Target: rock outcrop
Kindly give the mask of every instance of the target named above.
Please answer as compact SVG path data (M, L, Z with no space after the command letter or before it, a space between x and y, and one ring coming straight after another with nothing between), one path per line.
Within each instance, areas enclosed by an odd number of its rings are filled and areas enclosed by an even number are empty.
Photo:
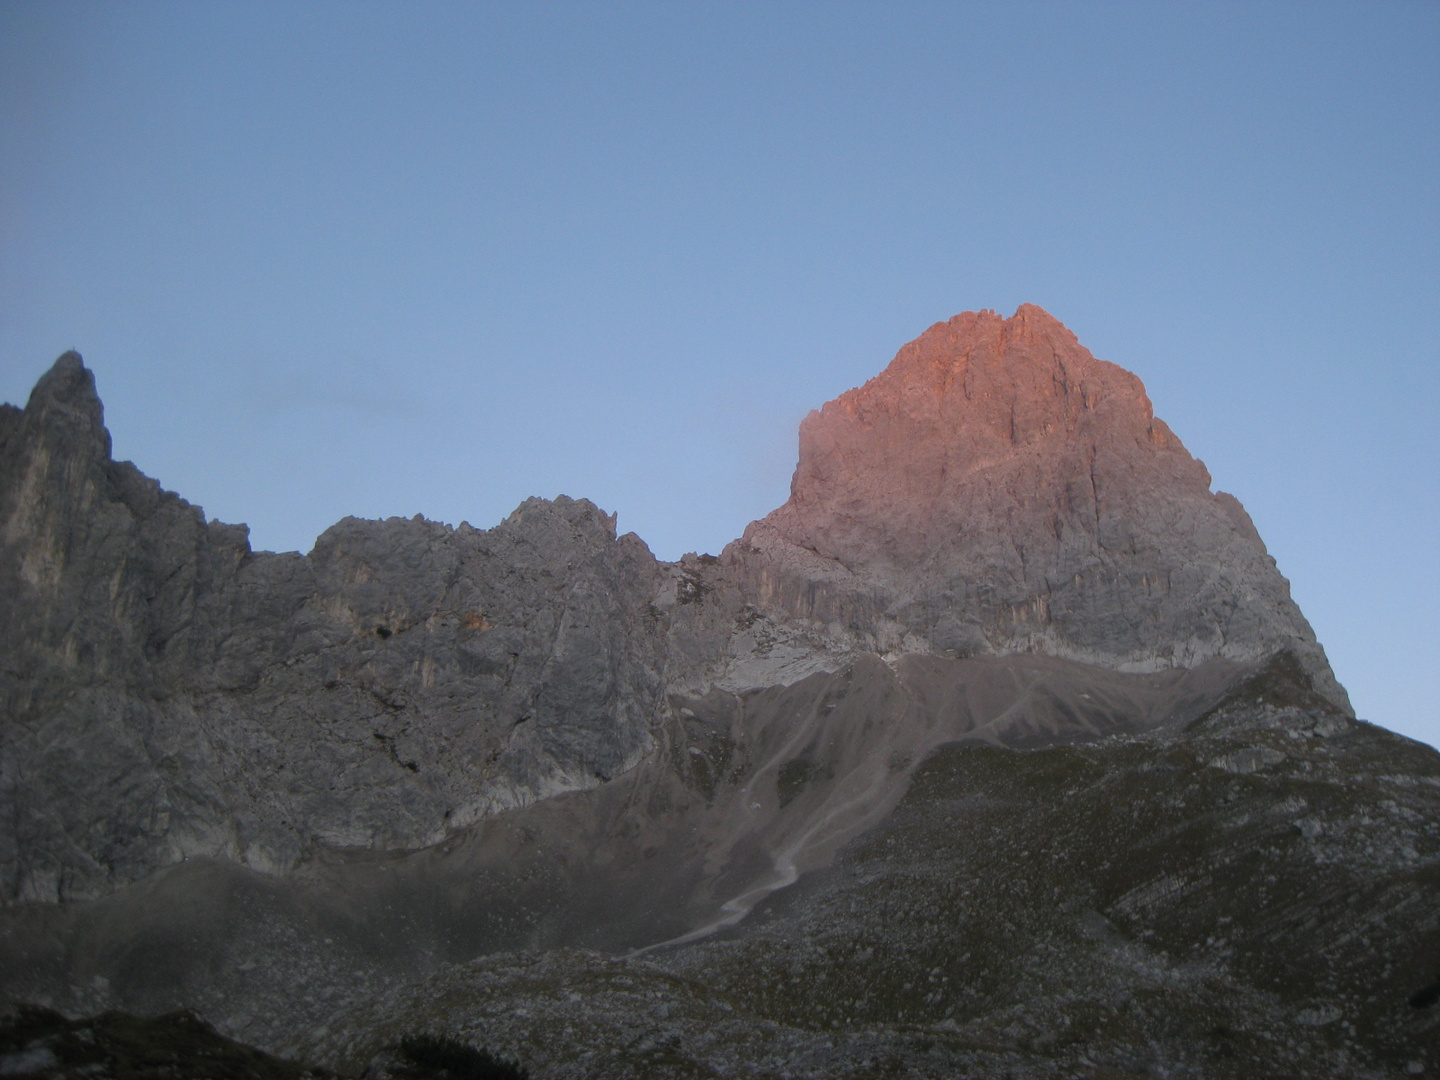
M221 856L264 871L285 872L313 845L384 849L421 847L489 813L601 782L634 766L651 745L650 726L660 710L662 639L647 605L661 578L655 559L638 537L615 537L614 520L585 500L529 500L489 532L417 520L342 521L322 535L309 555L251 552L245 527L217 523L125 462L113 462L92 374L70 352L39 382L24 412L6 405L0 415L0 705L0 799L10 826L0 832L0 894L10 901L93 897L191 855Z
M801 425L799 461L788 503L748 528L731 557L750 568L763 598L795 616L845 626L873 649L951 653L1038 651L1133 672L1192 666L1214 657L1253 662L1285 647L1299 654L1327 695L1345 710L1349 703L1249 517L1234 496L1210 491L1211 476L1154 413L1138 377L1092 356L1063 325L1038 307L1024 305L1008 320L991 311L967 312L931 328L901 350L883 373L810 414Z
M713 810L769 853L750 883L784 880L850 835L828 825L842 801L853 831L895 802L911 766L937 743L967 735L1007 744L1088 737L1164 722L1153 685L1113 691L1104 676L1065 669L1047 699L1006 689L1004 709L972 701L975 685L1037 686L1044 668L1019 664L998 679L978 668L897 666L902 659L1039 654L1133 675L1206 670L1184 685L1218 691L1244 666L1288 650L1333 705L1349 707L1285 582L1236 499L1210 493L1208 473L1155 417L1137 378L1092 356L1052 317L1029 305L1007 320L987 311L956 316L905 347L883 374L806 418L791 499L723 553L660 564L636 536L615 536L614 519L582 499L530 500L490 531L415 520L340 521L307 554L252 552L245 527L219 523L112 455L92 374L69 352L40 380L26 408L0 407L0 802L10 826L0 832L0 896L8 902L95 898L186 858L208 856L283 875L318 851L406 851L434 844L493 814L602 784L648 761L690 779L715 745L767 747L735 792L778 775L790 720L740 700L811 676L860 671L870 694L899 701L872 747L909 764L873 774L864 742L847 732L791 748L820 790L765 824L746 807ZM693 718L716 693L731 703L697 729ZM1088 681L1108 687L1095 708L1078 689ZM730 852L742 837L717 825Z

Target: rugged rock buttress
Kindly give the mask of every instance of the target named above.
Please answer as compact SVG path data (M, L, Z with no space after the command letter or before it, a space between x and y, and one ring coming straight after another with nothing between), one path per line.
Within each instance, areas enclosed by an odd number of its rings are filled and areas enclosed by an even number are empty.
M1255 664L1281 649L1297 655L1322 693L1347 712L1348 700L1243 509L1233 497L1209 492L1209 475L1157 418L1135 376L1091 356L1061 324L1028 305L1007 321L990 312L960 314L904 347L884 373L805 419L791 498L722 554L660 564L635 535L615 536L614 519L582 499L529 500L493 530L401 519L338 522L308 554L252 552L245 527L218 523L126 462L114 462L92 373L69 352L38 383L25 410L0 407L0 751L0 895L10 902L93 898L192 856L212 856L283 875L317 849L394 851L426 847L494 813L597 785L691 743L679 701L779 687L879 654L890 665L910 654L954 658L1034 652L1127 673L1182 672L1212 663ZM1060 722L1049 712L1016 722L1055 737L1158 722L1151 704ZM904 754L992 722L981 707L928 729L913 728Z
M1299 654L1325 694L1347 711L1350 703L1240 501L1210 490L1211 477L1154 412L1138 377L1091 355L1062 324L1035 305L1024 305L1008 320L990 311L964 313L932 327L901 350L883 373L810 414L801 425L799 459L788 503L749 527L732 556L753 569L763 595L795 615L848 624L874 648L959 653L1037 651L1136 672L1193 666L1215 656L1249 663L1285 647Z

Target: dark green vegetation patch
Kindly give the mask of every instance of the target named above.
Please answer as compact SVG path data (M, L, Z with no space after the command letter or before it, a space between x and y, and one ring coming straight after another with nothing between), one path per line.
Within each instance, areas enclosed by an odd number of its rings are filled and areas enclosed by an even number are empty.
M803 759L797 759L785 763L779 769L777 775L777 792L780 807L785 807L802 793L809 784L823 776L823 771L810 761Z
M517 1063L491 1054L487 1048L477 1048L450 1037L423 1033L404 1036L399 1045L400 1054L405 1060L406 1066L393 1071L396 1076L412 1080L528 1080L529 1072Z
M73 1021L50 1009L22 1004L0 1021L0 1075L28 1080L49 1080L64 1076L81 1076L98 1080L292 1080L331 1077L330 1073L266 1054L222 1036L190 1011L178 1011L148 1020L119 1012L108 1012L93 1018Z

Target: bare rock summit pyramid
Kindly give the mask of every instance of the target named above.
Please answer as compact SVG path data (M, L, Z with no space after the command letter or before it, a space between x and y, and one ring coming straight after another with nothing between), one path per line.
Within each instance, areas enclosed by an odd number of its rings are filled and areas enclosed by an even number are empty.
M958 653L1037 651L1135 672L1194 666L1212 658L1253 661L1284 647L1296 652L1326 695L1348 710L1348 700L1245 510L1231 494L1210 492L1211 477L1154 412L1138 377L1091 355L1063 325L1039 307L1026 304L1007 320L992 311L967 312L934 326L902 348L884 372L811 413L801 425L799 461L787 503L747 529L739 556L759 565L762 591L797 614L861 626L883 647Z

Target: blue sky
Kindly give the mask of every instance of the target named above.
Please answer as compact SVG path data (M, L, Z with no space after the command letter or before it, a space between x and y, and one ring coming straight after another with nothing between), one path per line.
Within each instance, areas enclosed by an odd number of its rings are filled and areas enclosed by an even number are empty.
M666 557L716 550L785 498L803 413L879 371L904 341L961 310L1042 304L1098 355L1137 372L1164 419L1250 511L1364 718L1440 744L1440 334L1440 5L1432 3L1054 4L82 4L0 3L0 398L20 403L57 353L75 346L96 372L117 452L222 520L249 522L256 547L304 549L339 516L414 515L491 526L529 494L589 496Z

